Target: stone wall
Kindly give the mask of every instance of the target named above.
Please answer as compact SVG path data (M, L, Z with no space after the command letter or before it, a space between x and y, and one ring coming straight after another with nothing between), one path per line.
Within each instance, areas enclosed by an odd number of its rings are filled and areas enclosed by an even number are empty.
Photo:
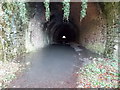
M48 36L46 32L46 28L45 30L44 26L46 22L45 17L45 11L44 4L41 2L37 3L33 2L35 3L29 3L31 2L27 3L27 10L30 10L26 13L30 14L28 16L30 17L28 23L28 27L25 33L25 42L26 52L30 52L36 50L45 46L49 44L49 39L47 38Z
M92 51L100 54L103 53L104 53L106 36L106 22L101 13L101 10L97 3L88 3L87 14L87 15L82 21L81 23L80 20L80 12L81 6L80 8L80 3L72 3L71 6L71 16L74 23L76 23L77 26L79 30L79 41L78 43L83 46Z

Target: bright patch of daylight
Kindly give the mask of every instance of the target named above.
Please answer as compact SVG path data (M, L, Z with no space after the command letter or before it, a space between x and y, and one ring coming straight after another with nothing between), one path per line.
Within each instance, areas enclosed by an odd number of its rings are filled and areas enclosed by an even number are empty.
M64 38L66 38L66 36L61 37Z

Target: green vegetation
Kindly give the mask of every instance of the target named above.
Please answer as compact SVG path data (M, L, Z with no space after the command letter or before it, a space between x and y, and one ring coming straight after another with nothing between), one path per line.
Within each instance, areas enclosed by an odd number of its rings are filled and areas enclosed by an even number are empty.
M70 10L70 0L63 0L62 4L63 2L63 8L62 9L64 13L63 14L63 20L67 20L68 21L69 20ZM81 4L82 9L80 15L80 21L86 16L87 2L89 0L82 0L82 6ZM50 0L45 0L44 4L46 11L45 12L46 20L47 22L50 18L50 5L49 7L50 3Z
M118 60L116 59L100 58L93 58L93 60L90 64L83 66L85 67L80 68L78 82L78 87L81 88L116 88L120 87L118 84L118 83L120 79L119 76L120 78L120 72L118 72L118 66L119 65L117 64L120 64L120 60L119 59L119 63L118 62Z
M70 0L64 0L63 3L63 8L62 8L64 12L63 17L63 19L68 21L69 20L70 10Z
M80 22L86 15L87 4L88 0L82 0L82 6L81 4L82 9L80 15L81 15L80 18Z
M4 2L3 4L2 2L0 9L1 7L1 12L3 12L1 16L2 20L1 18L0 24L1 28L0 34L1 32L0 37L0 42L1 40L0 44L1 48L0 48L1 50L0 51L3 53L0 59L4 61L8 60L12 60L13 59L18 55L19 55L24 52L25 52L24 41L24 39L25 35L24 35L26 27L27 27L27 22L28 20L26 14L27 10L26 9L26 4L23 2Z
M50 3L50 0L45 0L44 4L46 11L45 12L46 20L47 22L50 18L50 5L49 7Z
M0 61L0 89L4 88L8 88L7 87L12 80L16 78L16 77L15 73L18 72L22 71L20 69L20 64L19 63L9 62L8 61L4 62Z
M100 54L100 56L103 52L104 54L104 48L105 50L104 45L105 44L99 43L95 42L97 43L91 44L90 43L85 47L96 53Z
M117 36L118 38L118 34L117 30L118 32L118 27L114 27L118 25L119 27L120 15L120 2L108 2L106 3L99 3L100 6L103 14L107 22L107 31L106 36L107 34L106 44L104 53L104 57L108 57L109 58L113 57L114 49L115 44L116 46L115 39Z

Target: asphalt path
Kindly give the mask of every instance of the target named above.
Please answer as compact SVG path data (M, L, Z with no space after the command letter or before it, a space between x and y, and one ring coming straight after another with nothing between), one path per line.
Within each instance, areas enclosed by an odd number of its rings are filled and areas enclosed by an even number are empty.
M58 45L50 45L44 48L38 50L27 55L24 61L26 62L24 63L30 64L26 68L18 78L12 81L10 87L13 88L75 88L76 86L77 75L76 73L79 68L77 66L82 64L83 63L79 60L79 56L73 48L68 45L62 45L56 44Z

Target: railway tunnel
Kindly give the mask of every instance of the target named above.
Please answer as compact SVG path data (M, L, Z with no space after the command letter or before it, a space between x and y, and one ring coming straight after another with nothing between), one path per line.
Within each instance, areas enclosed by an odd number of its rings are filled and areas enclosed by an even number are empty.
M62 3L58 2L51 2L50 5L50 20L48 21L45 20L45 8L43 3L38 3L38 2L36 3L29 3L29 8L35 9L33 10L35 11L31 12L35 14L32 16L36 22L36 23L40 23L40 27L38 26L35 27L39 29L34 30L30 30L32 36L37 36L36 38L34 37L30 37L32 38L31 40L33 44L34 45L38 44L39 45L38 47L42 46L39 43L39 39L37 43L37 37L40 38L44 38L45 39L40 42L45 41L42 43L46 44L61 43L67 42L65 43L75 43L85 47L89 49L94 52L99 53L103 53L105 48L105 42L106 34L105 36L106 28L106 22L101 12L101 9L98 3L88 3L87 15L80 23L80 17L81 3L71 2L70 5L70 12L69 21L67 21L63 20L63 16ZM42 31L40 32L45 33L42 35L38 34L40 35L35 34L35 32L36 32L40 33L36 30ZM31 25L28 29L30 28L31 29ZM31 21L34 24L32 25L36 24ZM98 47L100 48L102 49L98 49ZM64 37L66 38L63 38Z
M69 15L69 20L65 20L64 17L64 13L65 13L63 9L64 7L62 2L50 2L50 6L46 8L43 2L28 2L24 3L20 2L12 3L6 3L2 2L4 3L0 3L1 20L0 22L1 28L0 34L1 40L0 44L1 48L0 58L3 59L15 58L17 54L18 56L26 52L29 52L45 46L51 44L59 43L63 44L76 44L84 47L95 53L102 54L106 56L108 53L110 57L114 52L114 48L119 46L117 45L119 44L114 44L118 41L119 25L119 3L113 3L115 4L109 3L101 2L87 2L86 15L81 21L82 2L70 2ZM50 13L50 19L46 21L47 14L49 15ZM51 11L47 13L46 9L50 10ZM6 52L4 52L5 47L6 48ZM114 13L116 14L111 14Z
M116 24L111 21L119 20L119 18L116 20L112 11L117 10L115 6L115 10L110 8L111 6L113 9L113 4L109 3L87 2L86 16L80 21L80 12L82 9L81 2L70 2L70 9L69 20L65 20L63 16L64 12L63 11L63 4L60 2L50 2L50 19L46 21L46 9L43 2L27 2L25 3L12 3L14 4L6 3L0 4L0 12L4 11L3 12L7 14L3 16L5 20L0 19L0 25L2 25L2 34L0 30L0 40L1 38L0 47L0 59L6 60L10 60L14 58L18 58L22 54L29 53L24 57L23 63L29 62L30 66L26 67L26 71L21 73L21 75L16 79L12 81L10 87L26 88L35 87L45 87L60 88L58 87L67 88L65 87L76 88L76 83L77 77L73 75L77 72L82 65L83 67L85 63L89 63L90 59L89 57L93 56L97 54L103 55L105 52L111 54L113 53L114 43L113 45L114 40L118 40L116 32L116 31L112 29ZM118 55L117 50L115 55ZM22 62L22 59L19 60Z

